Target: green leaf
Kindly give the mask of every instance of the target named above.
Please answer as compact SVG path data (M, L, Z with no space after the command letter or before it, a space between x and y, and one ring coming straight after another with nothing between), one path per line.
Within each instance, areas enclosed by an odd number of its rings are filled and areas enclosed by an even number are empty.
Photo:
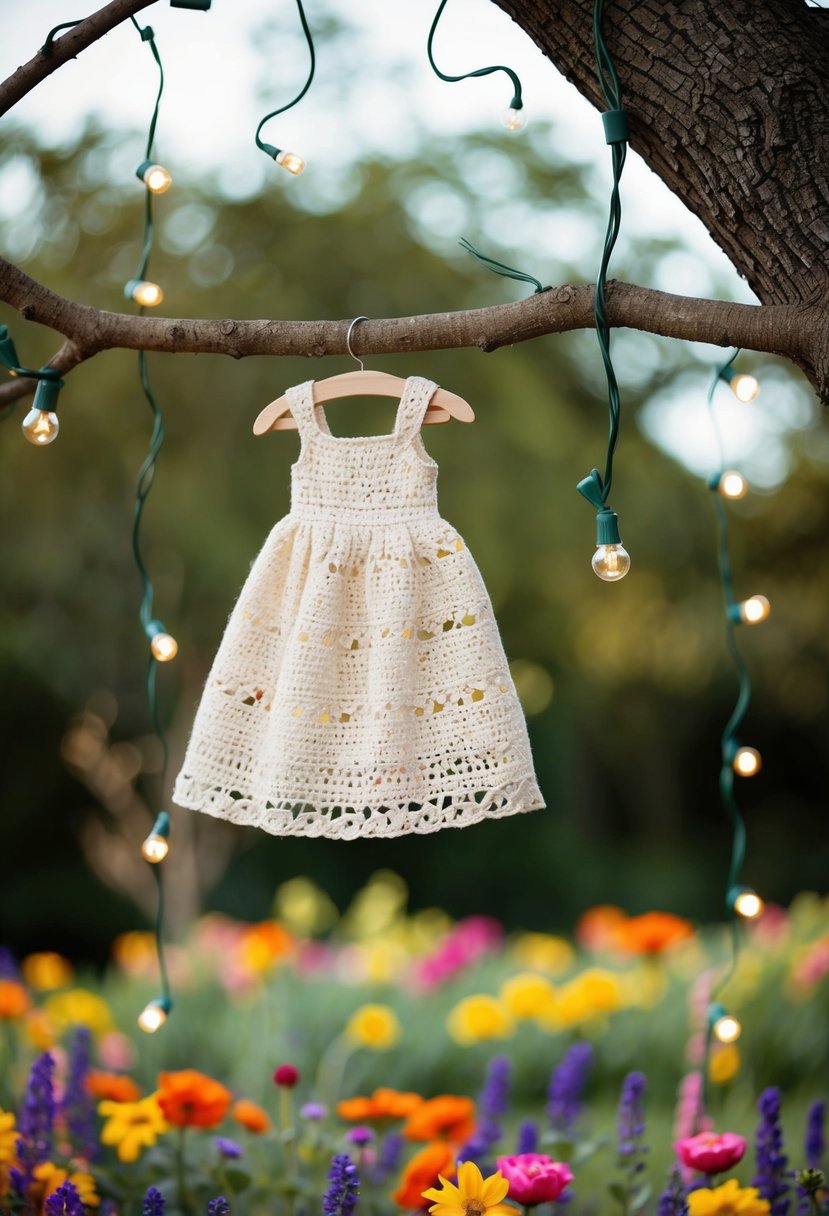
M251 1178L249 1174L243 1170L238 1168L230 1168L225 1170L224 1175L228 1185L234 1192L239 1193L246 1189L251 1184Z

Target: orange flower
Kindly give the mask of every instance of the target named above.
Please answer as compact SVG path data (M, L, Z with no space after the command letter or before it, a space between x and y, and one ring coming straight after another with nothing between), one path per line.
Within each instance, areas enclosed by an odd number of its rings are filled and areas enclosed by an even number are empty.
M247 927L242 934L237 947L241 960L247 969L255 973L265 973L292 950L294 942L289 933L276 921L265 921Z
M250 1132L260 1134L268 1131L271 1125L271 1121L264 1109L252 1101L244 1099L239 1099L234 1104L231 1110L232 1117Z
M656 955L661 953L694 934L692 923L670 913L653 911L629 919L618 925L614 934L616 944L622 949L631 954Z
M449 1176L454 1172L455 1166L454 1154L450 1146L444 1141L437 1141L427 1145L410 1160L404 1169L400 1184L392 1197L398 1206L405 1209L420 1209L424 1208L423 1192L438 1183L440 1175Z
M0 979L0 1019L14 1019L23 1015L30 1008L30 999L27 991L24 986L15 980L5 979Z
M409 1117L403 1129L404 1136L411 1140L433 1140L442 1138L458 1143L463 1143L471 1137L475 1129L475 1106L470 1098L452 1095L440 1095L421 1104Z
M596 905L583 913L575 926L575 936L580 945L587 950L600 951L611 947L614 943L616 930L627 920L627 914L621 909L613 905Z
M99 1070L90 1070L86 1077L86 1089L93 1097L118 1102L136 1102L141 1096L141 1089L133 1079L126 1075L107 1072Z
M402 1092L389 1088L377 1088L371 1097L357 1097L339 1102L336 1112L344 1119L360 1123L407 1118L423 1104L423 1098L414 1092Z
M224 1118L232 1099L230 1092L217 1081L195 1070L183 1070L178 1072L160 1073L158 1080L158 1103L167 1122L175 1126L183 1127L192 1126L208 1128L217 1126Z

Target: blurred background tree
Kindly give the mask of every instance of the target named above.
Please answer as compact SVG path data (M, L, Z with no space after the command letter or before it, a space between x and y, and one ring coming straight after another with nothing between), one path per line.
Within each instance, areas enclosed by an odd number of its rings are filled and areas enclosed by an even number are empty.
M425 441L440 466L440 511L466 537L490 591L529 724L546 811L457 833L380 842L283 841L179 811L167 874L175 929L206 905L253 919L267 915L276 886L293 874L310 873L342 907L373 870L387 866L406 877L414 908L439 903L455 916L485 909L512 926L563 929L591 902L618 902L632 912L659 905L698 919L720 916L730 837L718 799L719 735L737 692L725 651L710 494L699 472L716 464L700 445L700 412L718 351L621 331L614 348L626 412L614 500L635 565L626 582L608 589L591 572L592 518L573 487L603 453L604 409L594 334L569 334L495 352L453 351L372 360L372 366L429 377L467 396L479 415L473 428L428 428ZM62 395L61 440L45 453L23 443L13 415L2 428L4 550L0 658L3 677L0 847L8 861L0 898L3 935L17 951L45 947L100 960L113 934L151 913L152 885L137 851L157 802L158 755L146 713L144 641L136 620L140 591L129 548L135 475L146 450L150 425L132 354L113 351L73 373ZM364 158L338 180L301 193L268 185L238 198L215 173L176 175L176 189L159 202L153 277L167 286L166 310L181 316L288 317L394 316L474 307L519 296L517 285L493 278L457 247L457 235L556 284L594 276L571 233L603 231L605 202L589 162L550 157L558 132L541 122L507 147L501 135L424 132L400 159ZM826 749L827 637L823 624L829 574L820 558L826 533L828 444L811 390L780 360L751 360L765 387L754 417L758 492L732 508L738 595L763 591L775 606L768 625L740 637L756 686L746 737L767 759L761 775L738 790L750 823L746 881L783 903L801 888L822 888L828 860L820 761ZM255 413L290 384L340 369L296 359L204 357L150 357L168 434L146 516L146 546L160 613L179 640L180 658L159 674L163 712L170 722L174 776L205 676L232 604L269 526L287 512L295 436L251 437ZM112 169L141 135L99 124L53 146L25 126L8 130L0 157L0 196L6 199L2 250L59 293L117 311L138 254L141 196ZM616 277L641 282L670 281L685 254L676 240L632 236L613 262ZM329 411L335 434L389 429L389 404ZM54 340L0 308L30 366L53 354ZM348 28L333 20L321 39L343 40ZM726 296L731 287L712 269L712 293Z

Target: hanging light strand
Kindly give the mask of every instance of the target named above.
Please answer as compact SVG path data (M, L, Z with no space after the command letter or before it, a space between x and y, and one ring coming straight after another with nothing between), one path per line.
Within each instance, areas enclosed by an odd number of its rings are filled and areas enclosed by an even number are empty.
M732 848L726 886L725 902L730 923L731 955L728 967L711 990L706 1029L703 1069L702 1108L706 1109L709 1079L709 1060L714 1041L733 1042L740 1034L740 1024L716 998L733 976L738 964L741 945L740 918L752 919L762 911L763 903L758 895L740 883L746 852L746 825L735 796L734 785L736 775L751 775L759 769L760 755L752 748L740 748L738 733L751 704L751 683L749 673L737 641L736 629L740 621L762 620L764 615L753 617L745 615L746 604L739 604L735 595L729 543L729 516L723 496L729 497L728 491L723 489L725 458L722 437L714 409L714 394L720 382L731 383L729 371L738 354L738 349L715 373L708 391L707 402L711 427L715 440L718 463L717 471L708 479L708 487L715 491L714 501L718 538L718 565L724 604L726 646L737 677L739 694L721 735L720 798L732 828ZM768 602L762 595L751 599L765 605L767 616ZM745 756L749 762L747 768L739 762Z
M285 105L271 111L263 117L256 128L255 141L257 147L294 175L299 175L305 168L305 161L295 153L288 152L262 140L260 136L264 125L271 119L291 109L299 103L309 90L315 74L316 60L314 43L301 0L296 0L298 12L309 53L310 61L308 76L303 86L295 97Z
M138 367L141 389L150 408L153 422L148 453L137 476L132 535L132 553L142 584L139 618L143 633L150 643L146 682L150 718L163 755L158 784L163 788L169 759L169 746L158 705L157 682L158 663L174 656L178 646L153 614L154 590L141 547L141 533L144 509L154 481L157 460L165 438L164 418L150 382L147 353L139 350ZM140 1027L151 1034L163 1024L172 1008L172 1002L163 944L165 903L163 878L160 863L166 855L166 849L148 850L148 842L162 839L165 845L169 829L169 815L162 811L155 820L152 830L142 849L145 859L151 862L157 889L157 906L154 933L162 994L150 1002L138 1018ZM164 87L163 67L151 27L141 27L133 16L131 21L149 47L158 68L159 84L148 130L146 160L151 161L155 134ZM154 240L153 209L153 191L148 187L145 192L143 247L135 283L147 285L146 276ZM130 283L126 290L138 304L142 313L145 306L140 293L129 292Z
M607 380L609 427L604 477L595 468L576 488L597 509L597 549L593 559L593 569L604 581L618 581L628 572L630 557L621 544L616 513L608 505L613 478L613 461L619 435L621 408L620 394L610 351L610 326L607 319L606 280L610 258L618 237L621 223L620 181L626 159L628 132L627 115L621 104L620 83L602 34L602 0L594 0L593 25L596 64L600 87L608 109L602 116L606 142L611 146L612 166L612 183L608 221L594 296L594 311L596 331Z
M533 284L535 295L551 290L550 286L543 286L540 280L531 274L509 266L480 252L465 238L460 238L459 242L460 246L470 253L480 262L495 274L529 284Z
M36 387L31 408L23 419L22 428L25 437L35 446L44 446L52 442L58 435L59 425L56 409L59 393L64 384L59 371L47 364L39 369L22 368L14 342L9 333L7 326L1 325L0 330L0 362L12 376L36 380ZM11 416L17 402L13 402L0 413L0 422Z
M493 65L458 75L450 75L441 71L436 64L433 53L433 44L436 30L448 0L440 0L427 40L427 54L430 65L437 76L445 82L456 83L472 78L478 78L501 72L507 75L511 82L514 94L502 116L502 123L508 130L515 131L522 129L526 121L523 108L522 86L519 78L514 70L505 65Z

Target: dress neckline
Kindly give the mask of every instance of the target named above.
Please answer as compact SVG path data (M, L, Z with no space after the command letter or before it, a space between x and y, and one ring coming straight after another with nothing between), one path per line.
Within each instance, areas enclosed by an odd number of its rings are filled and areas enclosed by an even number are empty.
M397 406L393 428L390 432L382 432L374 435L358 436L337 436L331 433L323 403L317 404L313 399L314 380L306 382L308 403L310 407L309 412L316 434L335 443L352 444L362 444L383 441L400 440L404 435L402 424L405 418L405 411L409 404L415 381L420 381L421 377L415 375L406 377L403 390Z

